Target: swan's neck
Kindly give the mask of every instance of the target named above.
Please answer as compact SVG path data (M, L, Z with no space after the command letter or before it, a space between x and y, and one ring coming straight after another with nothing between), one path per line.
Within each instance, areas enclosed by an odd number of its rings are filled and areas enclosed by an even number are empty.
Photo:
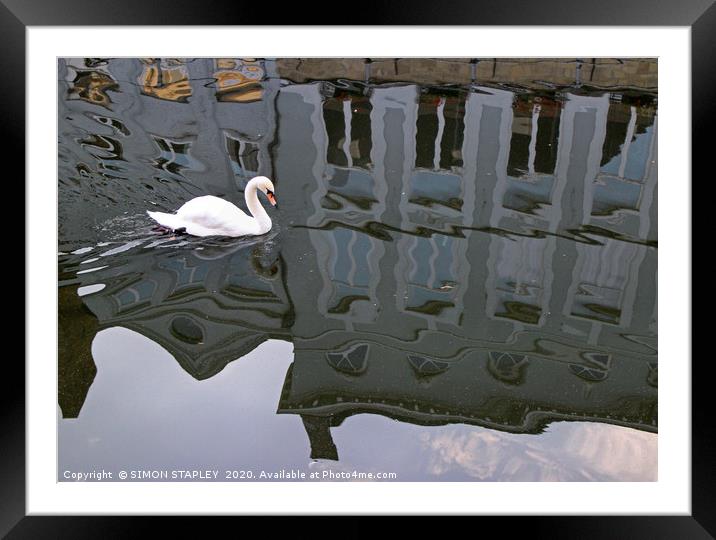
M257 183L250 181L245 190L245 199L248 209L256 220L259 229L259 233L262 234L271 229L272 224L271 219L258 199L257 190Z

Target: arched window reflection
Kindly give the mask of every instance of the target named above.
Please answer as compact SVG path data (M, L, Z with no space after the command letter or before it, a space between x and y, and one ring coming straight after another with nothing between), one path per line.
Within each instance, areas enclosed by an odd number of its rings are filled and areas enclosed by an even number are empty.
M143 279L122 289L112 296L120 313L131 309L135 309L149 302L157 290L157 284L154 280L148 279Z
M529 358L523 354L519 354L506 352L500 352L490 351L487 366L489 372L497 379L510 385L520 385L525 382L526 370L529 364Z

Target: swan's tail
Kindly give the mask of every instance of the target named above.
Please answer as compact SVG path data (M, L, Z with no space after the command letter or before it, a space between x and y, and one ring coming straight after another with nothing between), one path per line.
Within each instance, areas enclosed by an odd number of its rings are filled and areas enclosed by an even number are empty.
M179 229L185 226L182 219L175 215L166 213L160 212L147 211L148 215L162 226L167 227L173 230Z

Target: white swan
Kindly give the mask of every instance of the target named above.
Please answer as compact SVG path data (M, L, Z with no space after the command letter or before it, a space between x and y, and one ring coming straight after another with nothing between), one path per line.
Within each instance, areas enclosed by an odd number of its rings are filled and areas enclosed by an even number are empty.
M150 217L163 226L177 232L184 232L190 235L203 237L210 236L226 236L235 237L249 235L263 235L272 228L272 221L258 199L257 190L261 190L265 194L272 205L277 206L273 183L267 177L257 176L249 181L245 190L245 199L247 206L253 217L249 216L233 204L218 197L212 196L200 196L187 202L179 208L175 214L147 211Z

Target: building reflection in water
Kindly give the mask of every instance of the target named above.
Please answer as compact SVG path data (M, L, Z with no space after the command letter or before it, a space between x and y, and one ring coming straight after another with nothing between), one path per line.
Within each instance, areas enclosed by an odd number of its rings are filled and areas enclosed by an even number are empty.
M273 85L266 80L268 68L260 61L213 60L214 106L242 107L259 100L272 111L260 117L269 122L250 134L241 121L214 127L221 153L207 161L199 130L179 138L168 130L150 135L160 153L151 159L165 177L180 176L201 192L226 191L227 187L198 183L204 162L221 163L239 189L254 174L272 174L286 209L269 240L197 241L173 248L148 236L113 253L77 253L60 256L61 292L100 284L104 287L80 297L101 328L123 325L160 343L196 379L208 378L270 337L293 342L295 359L287 374L277 412L301 416L315 458L339 459L330 429L354 414L373 413L421 425L465 423L516 433L539 433L554 420L585 420L616 424L653 432L657 430L656 278L657 274L656 105L649 99L605 92L530 92L476 85L457 88L410 84L372 85L347 81ZM142 94L183 105L194 96L186 64L156 60L142 64ZM103 106L100 78L75 71L68 99L86 99ZM76 416L84 385L60 379L60 399L65 417ZM74 350L88 350L93 335L70 336ZM60 302L61 336L64 311L78 308ZM88 262L97 271L80 273Z
M216 79L216 97L218 101L224 102L247 103L262 100L263 88L261 83L266 73L260 61L227 58L215 60L216 68L214 75Z
M142 60L144 67L138 79L142 94L164 100L186 103L192 95L192 87L189 80L189 75L185 60L180 59L151 58Z
M67 93L67 100L73 100L78 99L107 108L112 104L109 92L119 90L119 85L107 69L108 61L100 59L65 59L67 69L66 74L66 80L68 84Z

